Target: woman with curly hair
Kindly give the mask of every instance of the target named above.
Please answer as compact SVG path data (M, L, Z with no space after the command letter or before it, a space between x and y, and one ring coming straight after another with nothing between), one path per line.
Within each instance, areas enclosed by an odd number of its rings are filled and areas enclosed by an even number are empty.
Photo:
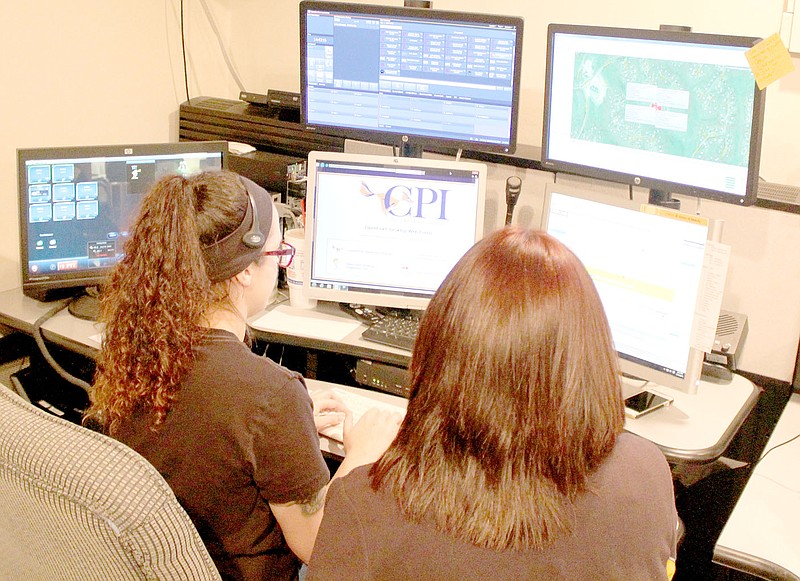
M575 255L548 234L509 226L478 242L455 266L432 299L422 321L412 358L410 396L407 413L394 442L375 464L359 468L331 485L323 520L309 567L309 579L376 579L407 580L438 579L665 579L675 552L677 518L670 471L664 456L651 442L623 432L624 408L614 348L602 305L589 275Z
M346 411L334 398L322 396L312 404L301 376L251 352L246 344L247 318L265 308L276 284L279 265L288 265L294 250L282 242L276 211L268 192L254 183L229 171L163 177L147 194L122 258L102 292L101 319L106 325L87 420L141 453L161 472L192 519L224 579L296 579L300 560L309 560L330 475L320 451L317 430L325 427L336 415L314 417L313 409ZM397 428L379 420L348 434L348 455L336 476L380 456Z

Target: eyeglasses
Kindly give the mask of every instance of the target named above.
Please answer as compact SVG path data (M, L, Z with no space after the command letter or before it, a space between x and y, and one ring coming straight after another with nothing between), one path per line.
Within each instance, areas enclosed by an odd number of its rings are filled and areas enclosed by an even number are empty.
M281 242L279 249L261 252L263 256L273 256L277 257L278 264L280 267L287 268L291 264L296 251L295 247L290 244L285 242Z

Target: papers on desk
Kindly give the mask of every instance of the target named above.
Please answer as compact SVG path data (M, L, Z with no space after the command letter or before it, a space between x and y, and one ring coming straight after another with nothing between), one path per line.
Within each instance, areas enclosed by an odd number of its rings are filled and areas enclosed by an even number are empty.
M281 304L250 323L252 327L260 330L321 339L332 341L340 341L360 327L361 323L351 317L319 312L313 309L300 309Z

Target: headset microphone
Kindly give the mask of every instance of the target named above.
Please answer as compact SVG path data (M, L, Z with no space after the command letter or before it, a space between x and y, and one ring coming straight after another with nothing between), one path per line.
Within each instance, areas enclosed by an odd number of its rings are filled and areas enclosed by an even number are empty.
M507 211L505 221L505 225L510 225L512 220L514 210L521 191L522 179L517 176L509 176L506 181L506 201Z

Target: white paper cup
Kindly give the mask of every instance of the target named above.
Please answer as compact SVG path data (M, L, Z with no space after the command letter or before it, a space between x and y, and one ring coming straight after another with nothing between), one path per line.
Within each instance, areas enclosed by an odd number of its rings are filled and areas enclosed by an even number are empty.
M315 307L318 302L314 299L309 299L305 297L303 284L304 276L304 257L305 235L304 229L291 229L284 232L284 241L295 248L295 254L292 262L286 270L286 278L289 290L289 302L292 307L309 309Z

